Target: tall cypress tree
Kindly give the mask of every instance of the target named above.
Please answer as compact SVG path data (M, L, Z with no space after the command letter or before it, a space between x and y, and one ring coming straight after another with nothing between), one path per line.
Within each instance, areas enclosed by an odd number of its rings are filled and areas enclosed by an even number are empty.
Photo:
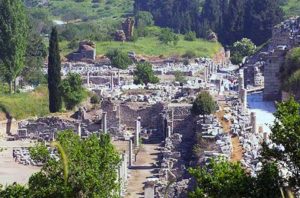
M3 79L10 85L10 93L14 92L16 87L13 84L18 76L20 75L24 67L26 49L27 45L28 27L26 11L22 1L20 0L0 0L0 58L1 62L0 67L0 74Z
M51 113L57 112L61 110L62 106L62 100L61 95L59 90L59 86L61 81L61 64L60 60L59 47L57 31L55 27L53 27L52 30L49 42L49 47L48 68L48 80L49 100L49 109Z

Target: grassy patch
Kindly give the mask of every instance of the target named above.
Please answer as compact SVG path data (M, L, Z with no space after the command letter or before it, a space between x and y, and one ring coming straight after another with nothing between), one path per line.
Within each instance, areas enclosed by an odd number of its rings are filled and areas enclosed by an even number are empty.
M11 115L13 118L18 119L22 119L35 116L43 116L49 113L48 106L48 91L46 87L38 87L37 89L32 92L28 93L21 93L10 95L4 94L0 94L0 105L6 109Z
M288 0L287 4L284 5L283 8L284 11L286 16L288 17L293 16L300 15L300 0Z
M135 42L123 42L125 43L113 41L99 42L96 43L97 51L97 55L102 55L106 53L108 49L113 48L119 48L127 52L132 51L140 55L157 56L161 55L166 57L171 56L177 55L181 56L188 51L194 51L198 57L212 57L220 49L221 45L218 43L211 42L200 39L192 42L184 40L182 35L180 35L180 40L176 46L172 44L165 45L160 42L156 37L148 37L140 38ZM61 42L61 49L64 56L71 51L67 47L68 42Z

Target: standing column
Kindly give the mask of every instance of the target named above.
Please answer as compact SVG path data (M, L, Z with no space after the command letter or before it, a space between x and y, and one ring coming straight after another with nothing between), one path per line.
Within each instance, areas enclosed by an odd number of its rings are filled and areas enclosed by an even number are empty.
M174 109L172 109L171 114L171 132L170 130L171 134L174 132Z
M257 128L256 117L256 113L255 112L251 112L251 116L250 120L252 128L252 133L256 134L257 132Z
M171 137L171 133L172 135L171 130L171 126L168 126L167 131L167 138Z
M103 112L102 115L102 129L103 133L107 134L107 112Z
M78 123L77 126L77 133L80 138L81 136L81 132L82 134L81 129L81 123Z
M87 75L87 84L89 88L90 86L90 72L88 70Z
M130 138L129 143L129 151L128 151L129 153L128 157L129 159L128 164L128 168L131 168L132 166L132 162L133 150L132 141Z
M140 117L138 117L136 121L136 126L134 139L135 147L139 147L139 141L140 127Z
M110 85L111 87L110 86L111 90L112 92L114 88L113 76L113 73L111 73Z
M207 68L205 65L204 70L204 81L206 84L207 80L207 70L206 72Z
M238 81L239 85L238 83L238 91L241 92L243 88L244 89L245 88L244 83L244 71L242 68L239 72L239 76Z
M247 109L247 90L246 89L242 89L241 92L241 103L242 101L244 111L248 110Z
M118 86L120 86L121 85L120 80L120 70L118 70Z

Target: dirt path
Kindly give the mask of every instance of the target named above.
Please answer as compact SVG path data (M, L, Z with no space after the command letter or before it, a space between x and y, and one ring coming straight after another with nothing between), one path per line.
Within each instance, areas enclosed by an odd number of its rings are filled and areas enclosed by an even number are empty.
M232 154L231 157L231 161L233 162L237 162L241 160L243 156L243 150L238 137L232 137L231 140L233 148ZM216 115L223 128L225 133L229 133L230 132L231 122L229 121L225 121L223 117L224 117L225 113L223 109L224 109L224 104L221 104L221 111L217 112Z
M137 160L134 164L129 173L130 175L128 182L127 194L126 194L125 198L137 198L144 197L144 189L143 191L144 183L147 178L153 176L153 171L155 171L155 164L157 161L157 159L159 152L157 149L159 145L157 144L144 144L143 147L137 156Z

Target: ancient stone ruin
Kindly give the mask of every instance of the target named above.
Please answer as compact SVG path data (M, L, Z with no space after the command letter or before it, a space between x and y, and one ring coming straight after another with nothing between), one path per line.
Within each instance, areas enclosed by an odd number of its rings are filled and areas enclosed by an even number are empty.
M133 36L134 28L135 21L134 20L132 17L130 17L126 19L122 24L122 30L117 30L115 33L115 40L118 41L130 41Z
M95 43L91 41L85 40L86 41L82 41L79 43L79 47L77 51L72 53L66 56L69 61L74 61L76 62L90 60L95 60L96 58L96 48Z

